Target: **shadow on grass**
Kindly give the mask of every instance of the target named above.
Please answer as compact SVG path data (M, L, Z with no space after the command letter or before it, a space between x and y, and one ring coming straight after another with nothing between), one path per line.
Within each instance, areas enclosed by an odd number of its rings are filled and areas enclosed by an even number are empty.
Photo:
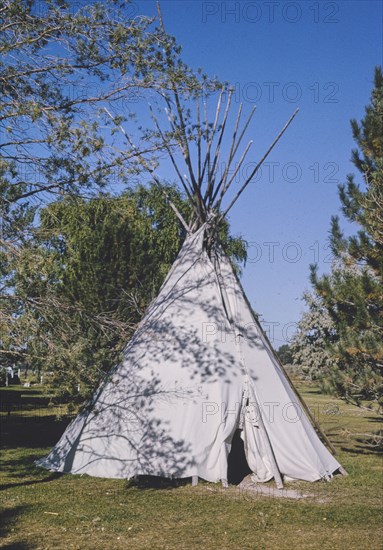
M72 418L65 418L58 420L55 415L39 415L39 414L24 416L14 414L9 417L2 417L0 424L2 448L16 448L20 447L27 448L39 448L50 447L54 445L65 430L71 419Z
M173 479L156 476L141 475L126 481L126 489L135 488L139 488L140 490L151 489L162 489L164 490L175 489L179 487L191 484L191 478L185 478Z
M24 513L28 508L28 506L16 506L16 507L3 510L0 513L0 535L3 540L3 544L1 546L2 549L11 550L33 550L36 546L27 541L21 540L17 541L13 541L8 543L4 538L12 531L13 527L17 525L17 521L18 517Z
M370 417L366 417L369 422L380 423L382 423L383 421L383 416L379 417L375 417L369 416Z
M30 542L22 541L19 541L15 542L11 542L8 544L4 544L0 547L4 550L32 550L36 548L36 546L31 544Z
M49 448L54 445L70 422L70 418L59 419L54 415L38 415L31 412L26 415L18 414L14 412L9 416L2 416L0 422L1 444L1 470L5 479L8 477L13 480L1 485L2 490L16 487L47 482L58 478L62 474L56 473L52 474L35 466L34 461L47 454ZM19 481L20 477L24 481Z
M319 395L323 396L324 395L321 391L320 389L316 388L306 387L301 385L297 385L300 390L304 389L306 395Z
M4 475L13 478L16 482L3 484L1 489L50 481L57 478L60 474L49 474L47 477L47 472L35 466L34 462L46 454L59 438L71 419L57 421L54 416L45 417L37 422L34 418L29 417L21 419L15 417L7 420L1 423L1 441L2 445L1 462L1 470ZM20 478L25 480L22 482L17 482ZM24 479L33 476L33 479Z
M365 434L359 437L353 437L352 440L355 441L355 445L347 447L342 445L341 450L349 453L361 455L373 455L378 456L383 454L383 430L372 431L370 434Z
M5 490L13 488L26 486L31 485L35 485L40 483L44 483L48 482L53 481L63 476L64 474L56 472L52 472L44 478L38 479L27 480L22 482L9 483L1 484L0 489L1 490ZM41 470L39 470L39 473L41 473ZM12 475L15 476L15 474Z
M50 397L43 394L41 390L37 389L24 388L20 386L10 386L9 388L0 388L0 410L10 416L16 415L22 411L31 411L45 409L47 408L51 401Z

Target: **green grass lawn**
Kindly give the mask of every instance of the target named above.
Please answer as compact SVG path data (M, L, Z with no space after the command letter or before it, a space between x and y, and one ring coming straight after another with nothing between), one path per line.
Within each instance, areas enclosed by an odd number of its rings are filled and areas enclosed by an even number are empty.
M383 480L379 441L379 430L382 419L372 412L359 409L319 393L315 387L301 385L299 389L316 417L338 450L338 458L350 475L346 477L337 476L331 483L293 484L312 497L298 501L245 494L234 487L224 490L214 484L202 483L197 487L186 484L164 484L156 488L150 485L138 487L125 481L53 474L35 467L32 461L46 454L62 433L69 421L65 408L51 407L38 388L15 388L0 392L7 401L11 392L22 391L14 411L8 416L6 408L1 414L2 442L1 464L2 498L1 526L2 548L23 549L217 549L237 550L244 549L382 549L382 510Z

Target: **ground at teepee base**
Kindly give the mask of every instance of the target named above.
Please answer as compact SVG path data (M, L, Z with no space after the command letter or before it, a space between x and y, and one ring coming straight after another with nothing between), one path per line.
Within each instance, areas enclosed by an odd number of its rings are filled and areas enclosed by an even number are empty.
M285 488L309 495L306 499L276 498L244 490L235 485L223 490L220 485L200 481L197 487L192 487L190 482L176 483L163 480L141 486L121 480L94 478L86 476L52 474L35 466L33 461L46 453L64 430L69 420L64 409L49 407L38 387L22 389L21 399L9 417L7 411L1 413L2 443L1 463L2 503L0 548L24 550L52 549L111 550L180 549L185 550L206 549L210 550L269 549L381 549L382 534L382 464L379 452L381 417L370 411L358 409L328 396L321 395L315 387L298 385L299 390L338 451L338 458L350 475L336 477L329 483L288 483Z

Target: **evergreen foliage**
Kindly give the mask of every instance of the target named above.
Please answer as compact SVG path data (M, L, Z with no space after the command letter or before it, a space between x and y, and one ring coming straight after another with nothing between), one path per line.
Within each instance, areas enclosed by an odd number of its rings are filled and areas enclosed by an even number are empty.
M358 226L357 234L347 238L342 231L338 217L332 217L330 240L334 261L330 275L318 276L316 265L311 267L311 280L315 294L305 298L309 308L300 323L300 330L294 344L295 360L320 379L325 389L355 404L367 400L383 405L383 379L382 375L383 361L383 76L381 67L376 67L375 72L374 87L371 97L371 103L365 108L365 115L360 123L353 119L351 125L357 148L352 151L352 161L362 176L363 184L357 185L354 175L349 175L346 183L338 188L344 217Z

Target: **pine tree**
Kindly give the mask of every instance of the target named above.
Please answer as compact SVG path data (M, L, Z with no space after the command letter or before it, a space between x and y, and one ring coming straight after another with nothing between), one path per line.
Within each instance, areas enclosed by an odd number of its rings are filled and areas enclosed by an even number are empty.
M352 161L364 180L360 185L356 183L354 175L348 175L347 183L338 188L344 217L358 226L357 234L345 238L338 216L332 218L330 238L334 259L331 274L319 277L315 265L311 270L311 280L316 295L334 327L333 338L327 340L327 348L332 362L331 367L321 371L320 376L325 384L327 390L359 405L364 399L383 404L383 380L382 376L383 362L383 76L381 67L376 67L375 72L374 87L371 97L371 103L366 107L364 117L359 124L355 119L351 120L352 133L357 146L352 152Z

